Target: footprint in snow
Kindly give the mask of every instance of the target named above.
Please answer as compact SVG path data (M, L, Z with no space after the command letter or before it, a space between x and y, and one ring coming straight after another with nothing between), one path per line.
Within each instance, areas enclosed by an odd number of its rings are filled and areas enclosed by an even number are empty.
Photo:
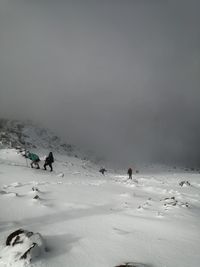
M123 235L129 234L131 233L125 230L114 227L113 230L117 232L118 234Z
M120 197L126 197L124 198L129 197L130 197L130 194L126 193L122 193L121 195L120 193Z
M18 182L13 183L8 185L3 185L3 189L6 189L10 187L20 187L22 184Z
M33 190L30 192L28 193L32 195L32 203L34 203L40 205L42 207L51 207L54 205L48 202L50 201L47 199L45 199L40 196L41 192L37 187L36 189L38 190Z
M16 182L9 185L12 187L19 187L23 186L23 184L19 182Z
M45 207L49 205L47 204L45 204L45 200L40 197L39 195L36 195L32 198L32 202L39 205Z
M145 202L141 205L138 206L137 210L141 210L139 211L144 210L151 206L152 205L148 202L150 201L147 201ZM150 200L150 199L149 198L149 200Z
M4 189L11 187L16 187L14 188L26 186L32 183L24 183L24 184L19 182L15 182L13 183L12 183L8 185L4 185L3 188Z
M5 192L7 193L3 195L6 197L19 197L19 195L17 193L13 192Z
M157 212L157 213L156 217L161 218L165 217L164 216L164 213L162 212Z

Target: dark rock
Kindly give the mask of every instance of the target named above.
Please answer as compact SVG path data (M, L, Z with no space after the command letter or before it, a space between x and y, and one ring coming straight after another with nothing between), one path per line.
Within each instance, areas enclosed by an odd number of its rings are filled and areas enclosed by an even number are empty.
M114 266L117 267L153 267L150 265L140 263L128 262L129 263L125 263L120 265Z
M167 197L163 199L166 200L172 200L170 199L175 200L175 197L173 196L171 197Z
M38 244L34 243L30 246L30 248L19 258L22 259L27 259L27 255L30 254L31 250ZM30 258L30 255L29 256Z
M13 241L12 244L13 247L14 245L23 243L24 242L20 240L20 236L18 234Z
M187 186L191 186L190 182L188 181L181 181L179 184L181 187L185 185Z
M19 235L25 232L24 231L23 229L19 229L13 232L7 237L6 242L6 246L10 246L13 239Z
M8 267L9 266L15 266L18 261L20 261L25 260L27 264L28 263L33 259L39 256L40 254L45 252L46 248L45 243L42 237L39 233L34 233L23 229L19 229L9 234L9 235L6 240L6 247L2 248L0 257L2 258L3 262L7 262Z
M35 191L39 192L39 189L36 187L32 187L32 191Z

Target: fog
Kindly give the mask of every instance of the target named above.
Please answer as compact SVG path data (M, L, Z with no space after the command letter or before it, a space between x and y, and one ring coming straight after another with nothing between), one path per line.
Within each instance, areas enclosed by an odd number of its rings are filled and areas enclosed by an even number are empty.
M200 1L170 0L129 0L68 1L28 0L0 0L0 116L21 119L31 119L53 130L64 138L82 148L95 151L96 155L103 155L107 160L128 166L138 162L161 162L173 164L200 165L200 124L199 120L200 108L200 18L199 14L200 6Z

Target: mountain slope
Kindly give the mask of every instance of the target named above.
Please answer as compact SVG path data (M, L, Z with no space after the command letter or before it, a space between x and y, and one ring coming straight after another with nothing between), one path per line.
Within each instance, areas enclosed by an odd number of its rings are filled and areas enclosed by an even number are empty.
M134 262L127 266L141 267L199 267L200 257L199 253L200 205L200 186L199 173L160 167L143 170L133 176L134 180L128 180L126 176L109 171L104 176L99 173L99 166L89 161L74 156L75 148L71 150L63 145L59 138L47 131L29 124L24 124L14 121L1 121L0 132L1 141L0 154L0 267L100 267L114 267L127 262ZM6 237L12 232L20 228L41 234L46 244L46 250L30 262L23 260L16 260L16 254L11 253L5 245ZM22 156L17 146L24 147L25 143L29 150L37 152L41 159L40 166L42 167L45 154L53 150L55 157L54 168L53 172L31 169L28 160ZM19 252L16 246L15 253Z
M189 267L187 266L198 267L200 259L199 253L200 189L199 174L184 172L167 172L163 170L134 175L134 181L127 180L127 177L109 172L106 176L101 175L93 164L88 165L81 159L57 153L53 174L46 171L27 168L24 159L16 149L0 149L0 156L0 267L20 267L24 266L41 267L94 267L113 267L126 262L134 262L133 266L142 267ZM13 231L20 228L41 233L46 243L47 251L27 265L24 261L14 261L11 254L9 258L4 255L5 250L4 243L7 236ZM178 185L183 180L188 180L190 184L183 186Z
M80 155L80 151L74 146L70 144L67 144L57 136L49 130L39 127L35 125L29 121L25 122L14 120L0 119L0 143L1 147L20 147L30 149L34 149L53 150L62 153L70 155Z

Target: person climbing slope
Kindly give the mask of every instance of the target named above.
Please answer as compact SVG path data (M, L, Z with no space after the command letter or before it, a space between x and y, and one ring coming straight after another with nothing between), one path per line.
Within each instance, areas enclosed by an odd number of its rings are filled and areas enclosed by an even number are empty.
M54 161L53 153L51 151L48 156L49 157L46 157L44 166L44 170L46 170L46 166L49 166L50 167L50 171L53 171L52 164Z
M40 169L39 163L40 159L39 156L33 153L28 152L30 153L28 153L28 158L32 161L30 165L31 165L31 168L33 168L33 166L36 166L37 169Z
M104 168L102 168L99 170L100 174L101 172L103 176L105 172L106 172L108 171Z

